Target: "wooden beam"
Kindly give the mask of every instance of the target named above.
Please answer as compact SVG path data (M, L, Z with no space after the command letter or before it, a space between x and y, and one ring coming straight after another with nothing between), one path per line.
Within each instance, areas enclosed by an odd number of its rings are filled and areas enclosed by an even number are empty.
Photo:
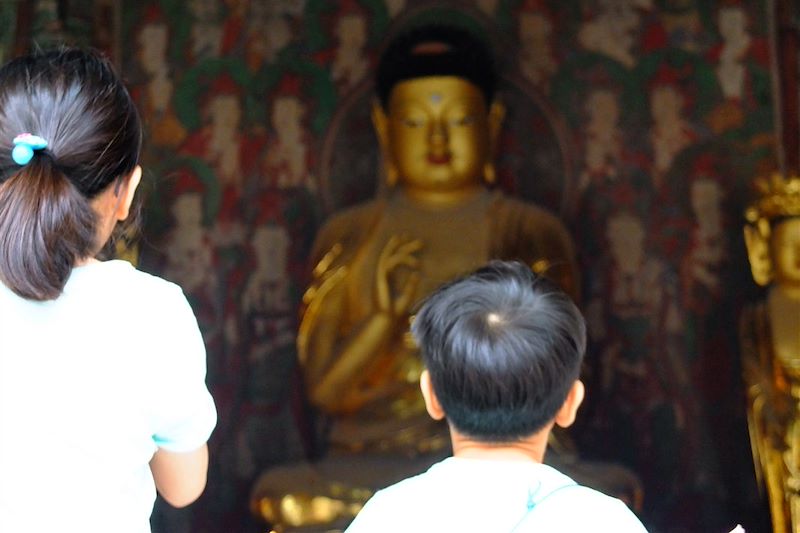
M15 32L12 51L13 58L28 53L31 43L31 36L35 7L35 0L25 0L18 2L17 8Z
M784 159L784 172L790 175L800 175L800 55L798 51L800 47L800 33L798 28L799 12L796 0L777 0L775 7L775 32L779 90L779 102L775 102L780 115L781 128L779 141L783 149Z

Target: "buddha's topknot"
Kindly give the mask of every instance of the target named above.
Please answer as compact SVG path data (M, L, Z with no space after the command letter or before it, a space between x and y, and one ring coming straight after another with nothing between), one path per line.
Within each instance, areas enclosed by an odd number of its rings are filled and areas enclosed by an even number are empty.
M466 79L480 88L488 104L493 100L497 82L494 58L490 46L478 36L467 30L458 27L435 24L430 24L413 28L399 35L389 43L382 55L377 69L376 82L376 91L383 108L387 107L392 89L397 83L410 79L433 76L455 76Z

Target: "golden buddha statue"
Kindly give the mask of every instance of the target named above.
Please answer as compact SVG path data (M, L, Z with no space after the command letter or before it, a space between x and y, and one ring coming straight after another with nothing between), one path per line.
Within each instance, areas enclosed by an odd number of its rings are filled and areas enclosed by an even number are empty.
M754 280L760 285L768 287L766 299L744 309L741 321L741 340L744 376L747 387L749 432L758 481L766 487L774 533L800 532L800 177L784 179L778 174L768 179L757 181L760 196L746 211L745 241Z
M493 259L522 259L535 271L550 277L573 296L577 295L578 279L573 244L563 224L550 212L486 188L495 179L492 158L505 109L494 97L496 79L489 49L464 30L437 26L419 28L397 37L384 52L377 73L377 99L371 112L385 163L386 192L377 198L335 214L321 227L312 250L314 280L304 297L305 308L298 335L298 353L310 402L327 420L325 459L311 464L273 469L258 481L250 501L255 511L275 526L346 523L375 489L421 471L450 453L447 425L428 417L418 385L423 366L407 330L416 303L440 285ZM564 454L559 465L569 461Z

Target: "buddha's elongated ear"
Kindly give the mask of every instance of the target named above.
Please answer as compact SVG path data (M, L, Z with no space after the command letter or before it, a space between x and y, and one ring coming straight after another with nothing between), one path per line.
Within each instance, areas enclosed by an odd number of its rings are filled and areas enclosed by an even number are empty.
M490 106L488 114L489 150L488 156L483 168L483 178L486 184L493 185L496 181L496 169L494 163L498 145L499 137L506 111L505 107L500 101L494 101Z
M380 146L384 165L386 182L389 187L393 187L397 183L398 172L393 160L390 149L388 125L389 119L381 103L377 99L373 99L372 106L371 117Z
M376 98L372 100L371 117L381 148L385 150L388 145L388 118L386 113L381 104Z
M491 147L491 156L494 156L497 148L499 137L503 122L506 113L506 109L502 102L496 100L491 104L488 115L489 131Z
M765 235L764 228L760 228L749 224L744 226L744 238L752 275L754 280L758 285L765 286L769 284L772 280L772 265L769 248L768 235Z

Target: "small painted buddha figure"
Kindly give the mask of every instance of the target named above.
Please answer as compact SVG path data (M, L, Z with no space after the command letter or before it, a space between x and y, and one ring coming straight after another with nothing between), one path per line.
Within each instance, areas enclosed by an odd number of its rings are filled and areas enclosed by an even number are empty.
M775 533L789 533L800 531L800 177L784 178L775 174L771 179L758 181L760 196L746 211L747 224L743 229L753 278L758 284L768 288L765 299L746 308L741 318L741 340L744 374L748 395L748 422L757 478L765 485Z
M330 523L351 517L371 491L424 469L450 452L447 425L428 417L419 388L422 361L407 332L415 304L440 285L493 259L519 259L550 278L575 297L578 280L573 244L563 224L548 211L488 189L495 176L492 157L505 110L495 98L496 75L489 47L466 31L449 27L424 26L400 35L386 47L376 73L377 96L372 114L385 165L386 192L373 200L335 214L322 228L313 247L314 281L304 297L305 309L298 336L298 351L309 400L327 421L322 459L317 462L268 472L257 482L252 501L255 510L272 523L295 525Z

